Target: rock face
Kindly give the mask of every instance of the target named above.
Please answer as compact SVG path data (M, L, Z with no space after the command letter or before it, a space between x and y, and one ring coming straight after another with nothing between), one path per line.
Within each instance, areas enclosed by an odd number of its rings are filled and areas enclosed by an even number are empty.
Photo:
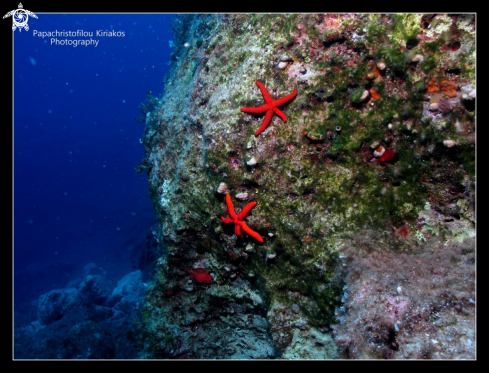
M143 345L142 358L475 358L475 238L475 15L378 14L239 14L235 15L179 15L174 19L175 47L163 94L142 107L146 122L143 143L146 155L139 168L148 173L150 194L159 220L159 240L162 248L144 304L139 336ZM237 213L250 201L258 203L244 221L264 238L262 245L246 234L238 239L232 224L223 224L221 217L229 218L224 196L215 190L225 182L232 196L247 192L247 201L232 200ZM263 115L243 113L239 108L262 106L265 101L255 82L263 83L275 101L297 89L298 95L279 109L286 115L286 123L275 114L265 131L253 136L264 120ZM196 281L188 274L196 270L208 272L212 279L209 284ZM373 142L385 148L390 157L374 158ZM432 95L437 95L438 110L430 110ZM261 161L252 168L245 163L253 156ZM275 68L287 54L287 67ZM448 140L454 141L451 148L443 144Z

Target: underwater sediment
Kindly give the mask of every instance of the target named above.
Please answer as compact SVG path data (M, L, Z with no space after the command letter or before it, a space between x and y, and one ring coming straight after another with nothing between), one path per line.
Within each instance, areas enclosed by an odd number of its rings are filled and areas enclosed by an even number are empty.
M416 14L186 14L177 16L172 23L175 39L170 71L161 97L153 97L142 107L146 125L143 141L145 156L138 169L148 174L150 195L159 221L160 252L145 299L138 334L141 358L225 359L332 359L336 358L369 359L475 359L475 14ZM271 121L261 133L254 134L272 114ZM226 202L228 193L237 218ZM240 109L265 106L250 113ZM297 90L297 95L273 104Z

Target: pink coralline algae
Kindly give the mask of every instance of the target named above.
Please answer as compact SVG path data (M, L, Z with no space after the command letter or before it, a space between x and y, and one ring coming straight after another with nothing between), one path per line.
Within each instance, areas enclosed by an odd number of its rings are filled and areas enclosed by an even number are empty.
M402 300L393 298L388 298L387 302L387 306L388 312L393 319L395 320L400 319L402 318L405 311L408 303L406 300Z

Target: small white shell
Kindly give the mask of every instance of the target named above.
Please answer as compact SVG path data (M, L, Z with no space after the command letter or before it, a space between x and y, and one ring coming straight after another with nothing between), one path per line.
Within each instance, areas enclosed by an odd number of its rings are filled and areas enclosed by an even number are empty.
M276 257L276 253L272 253L267 255L267 259L274 259Z
M424 58L424 56L420 54L416 54L416 55L412 57L411 61L414 62L423 62Z
M248 198L248 193L244 192L246 193L240 193L235 196L236 199L242 201L246 201Z
M452 140L448 139L449 140L444 140L443 143L446 147L450 148L454 146L455 144L456 143Z
M217 189L217 192L220 194L227 194L229 193L229 189L226 183L223 182L222 181Z
M379 61L377 64L377 66L380 70L384 70L386 67L386 65L384 61Z
M253 156L247 163L248 166L255 166L257 163L257 161Z
M253 272L249 272L248 275L248 277L253 278L255 276Z
M374 157L380 157L384 154L385 150L385 148L381 146L379 146L373 153Z
M278 63L276 67L277 69L281 69L281 70L285 69L288 65L288 62L286 61L282 61Z
M429 105L429 110L433 111L437 111L439 108L439 104L438 102L434 102Z
M254 251L254 247L250 244L248 244L245 249L246 252L252 252Z
M369 95L369 91L367 90L365 90L362 95L360 99L360 101L364 101Z
M292 58L288 55L284 55L281 57L281 61L292 61Z

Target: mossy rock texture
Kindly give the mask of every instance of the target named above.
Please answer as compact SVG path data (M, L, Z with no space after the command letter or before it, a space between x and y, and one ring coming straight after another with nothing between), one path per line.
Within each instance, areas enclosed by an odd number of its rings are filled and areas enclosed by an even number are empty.
M146 155L139 168L148 173L149 191L159 222L160 253L149 285L138 331L142 358L226 359L445 358L475 358L475 79L475 14L454 14L181 14L172 21L176 44L164 90L147 111L143 143ZM262 106L265 101L255 81L263 83L274 100L298 90L297 96L281 107L287 122L275 114L266 130L254 137L265 115L242 113L240 108ZM253 200L257 203L244 221L264 238L263 244L246 234L237 238L233 224L224 224L220 217L229 217L224 195L216 190L225 182L237 213ZM372 155L374 142L394 152L394 158L385 161ZM208 283L191 274L202 269L213 279ZM368 90L369 96L360 103L357 96ZM287 67L276 68L286 54ZM239 193L247 193L247 200L235 199ZM253 167L246 164L253 156L257 162ZM438 106L429 104L435 94Z

